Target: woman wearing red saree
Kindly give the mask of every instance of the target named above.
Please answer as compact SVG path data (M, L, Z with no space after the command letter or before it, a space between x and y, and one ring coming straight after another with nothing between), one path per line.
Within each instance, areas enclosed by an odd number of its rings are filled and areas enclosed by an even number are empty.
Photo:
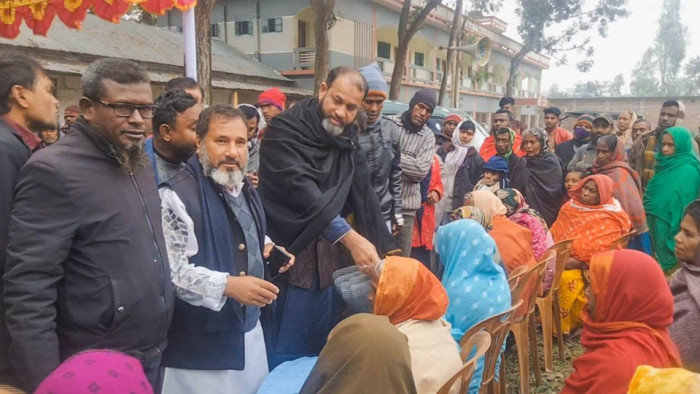
M587 351L573 362L574 371L566 381L562 394L603 393L626 393L637 366L646 365L658 368L680 367L681 363L678 351L667 331L673 320L673 299L660 266L649 256L637 251L627 250L617 250L598 254L591 259L590 268L589 304L583 314L583 333L580 341Z

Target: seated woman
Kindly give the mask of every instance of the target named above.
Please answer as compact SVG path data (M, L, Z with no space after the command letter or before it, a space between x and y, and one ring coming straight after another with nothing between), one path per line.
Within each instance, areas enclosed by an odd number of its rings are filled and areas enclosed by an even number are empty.
M673 127L666 130L662 135L660 151L656 153L655 159L654 174L647 186L644 196L644 205L656 258L666 273L670 272L678 263L674 254L675 244L674 237L679 231L684 207L697 198L700 187L700 163L694 151L689 131L682 127Z
M593 174L602 174L611 178L614 183L613 196L619 201L621 206L632 222L637 234L629 240L628 248L641 251L651 255L651 240L648 229L642 198L641 180L637 172L632 169L627 162L627 157L625 146L616 135L607 135L599 138L596 145L596 158L592 170Z
M675 255L680 264L679 269L675 272L670 281L670 289L674 298L674 320L669 330L672 338L675 342L680 352L684 367L695 372L700 372L700 336L696 335L700 324L700 200L696 200L689 205L680 226L680 231L675 237Z
M323 348L313 369L301 389L300 394L330 394L339 393L358 394L370 392L397 394L409 393L413 394L417 393L411 370L411 355L409 351L406 336L399 332L385 317L368 314L357 314L342 321L330 332L327 343Z
M573 362L574 371L565 382L563 394L600 393L626 393L637 367L643 364L658 368L677 367L681 365L679 354L669 335L668 328L673 320L673 300L662 271L651 257L638 251L628 250L616 250L594 255L590 262L590 281L587 310L583 312L583 333L580 342L587 351Z
M466 195L463 203L467 206L475 206L479 208L488 219L491 224L491 230L487 230L489 234L494 240L496 244L500 255L505 265L507 272L510 272L521 265L534 266L535 262L534 254L531 242L532 236L530 230L509 220L506 216L507 210L500 200L492 193L484 191L475 191Z
M377 267L378 279L375 275L371 282L377 293L369 294L374 306L374 314L388 317L391 323L408 338L408 342L415 385L418 393L433 394L462 367L461 358L451 334L451 326L443 318L447 309L449 301L447 294L439 280L425 267L415 259L393 256L388 258ZM456 385L452 392L457 393Z
M509 172L508 165L504 158L495 155L484 164L481 176L472 190L477 191L484 190L482 191L494 192L500 189L509 187L510 183L508 176Z
M532 245L535 259L537 260L545 253L547 249L553 245L552 237L549 233L547 224L540 214L535 210L529 207L521 193L517 189L508 188L497 191L495 194L501 201L507 210L506 216L512 221L530 230L532 234Z
M609 250L613 247L613 243L631 230L631 221L618 202L613 196L613 180L604 175L593 175L583 179L578 185L569 192L571 200L562 207L558 218L550 230L555 242L574 238L571 254L562 277L559 293L563 333L568 334L580 325L582 311L586 301L584 290L583 270L587 270L589 261L594 254Z
M438 228L435 244L436 249L444 264L445 269L442 282L450 299L445 318L452 326L452 336L458 343L467 331L482 320L505 311L511 307L511 296L504 270L500 265L495 242L486 232L483 226L473 220L458 220ZM478 393L481 384L484 360L479 359L470 386L470 393Z
M150 394L154 392L145 374L141 363L138 359L123 353L112 350L95 350L84 351L70 357L61 364L49 375L41 383L34 393L43 394L59 394L63 393L78 394L84 394L101 392L114 393L129 393ZM24 393L17 389L12 390L0 388L0 393L7 394Z

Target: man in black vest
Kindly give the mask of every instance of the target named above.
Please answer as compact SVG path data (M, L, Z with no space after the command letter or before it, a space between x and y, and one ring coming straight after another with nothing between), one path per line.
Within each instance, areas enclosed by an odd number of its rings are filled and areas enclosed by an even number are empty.
M245 174L248 151L245 115L239 110L226 106L213 106L203 111L196 126L198 155L189 160L185 169L166 182L162 190L162 220L177 298L173 322L168 339L169 345L163 357L165 369L163 391L167 393L255 393L268 373L266 350L260 319L261 309L277 299L278 288L266 280L280 272L269 272L264 262L275 245L266 236L265 215L259 197ZM279 270L284 273L293 263L293 256L291 261Z

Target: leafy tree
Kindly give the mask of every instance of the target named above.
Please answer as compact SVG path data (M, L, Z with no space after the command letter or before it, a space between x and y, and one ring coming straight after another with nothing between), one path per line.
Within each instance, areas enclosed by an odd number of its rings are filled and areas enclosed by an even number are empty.
M398 98L404 74L404 70L408 55L408 46L411 40L423 24L428 15L441 3L441 0L427 0L423 6L412 7L412 1L406 0L403 3L400 15L398 34L398 49L396 55L395 64L391 79L389 98L395 100Z
M607 83L607 94L611 96L622 96L622 90L625 85L623 74L619 74L614 77L613 81Z
M696 95L700 94L700 56L697 56L689 60L685 67L685 83L683 84L686 88L685 94L692 95Z
M566 97L568 96L567 92L561 91L558 84L554 82L550 87L547 94L548 98L555 98Z
M685 90L692 87L692 79L694 74L688 73L688 66L692 67L691 62L686 65L685 79L682 74L687 44L686 38L687 28L682 25L680 13L680 0L663 0L663 11L659 19L659 23L654 45L645 52L634 70L630 88L633 95L646 96L653 96L657 95L672 96L683 94Z
M454 47L464 46L465 28L468 17L465 17L463 10L464 6L464 0L447 0L446 5L454 8L454 14L452 23L450 29L450 34L446 56L446 66L442 78L438 102L443 104L443 99L446 93L448 81L453 80L460 81L459 77L455 79L454 74L460 72L457 66L461 64L461 54L449 48ZM503 0L470 0L471 12L481 13L484 12L494 12L500 9ZM457 85L452 87L459 90L459 81ZM454 101L451 105L455 105Z
M686 55L686 43L687 28L682 25L680 11L680 0L664 0L662 14L659 20L659 28L654 46L655 60L658 67L661 92L665 95L677 94L679 89L678 80L679 75L682 69L681 65Z
M656 67L654 51L650 48L643 54L642 58L633 69L632 78L630 85L631 94L635 96L651 96L660 94L659 82L656 76L657 67Z
M506 88L508 95L512 96L516 90L519 68L526 55L533 52L544 53L554 57L558 56L558 64L567 64L567 54L572 52L585 54L587 59L576 64L580 71L584 72L589 70L593 63L594 48L590 44L591 35L596 33L602 36L606 36L608 25L613 22L628 15L627 6L627 0L600 0L591 8L585 8L588 2L584 0L518 0L518 6L516 12L520 18L518 30L523 42L522 47L511 60L509 75Z

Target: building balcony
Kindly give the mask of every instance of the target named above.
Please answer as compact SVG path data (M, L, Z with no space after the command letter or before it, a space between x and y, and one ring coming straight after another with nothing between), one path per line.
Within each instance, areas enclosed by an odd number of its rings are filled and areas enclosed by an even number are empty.
M404 80L408 82L431 85L435 84L440 85L442 78L442 72L419 66L413 65L408 65L404 71ZM385 76L390 78L394 70L395 63L392 60L378 57L377 62L380 68Z
M307 47L303 48L294 48L294 70L310 70L314 68L315 66L316 47Z

